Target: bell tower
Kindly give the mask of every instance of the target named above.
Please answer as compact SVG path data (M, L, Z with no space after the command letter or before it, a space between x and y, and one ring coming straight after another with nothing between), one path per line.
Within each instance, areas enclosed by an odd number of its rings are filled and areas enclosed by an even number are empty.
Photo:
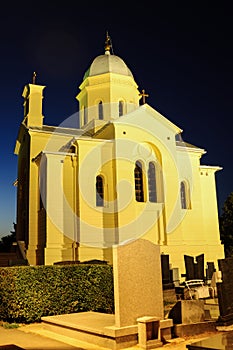
M24 122L27 127L33 126L42 127L43 125L42 105L43 95L43 90L46 86L36 85L35 81L36 77L36 73L34 71L33 75L33 79L32 84L29 84L25 86L22 96L24 97Z
M80 120L80 127L83 127L90 122L94 120L100 120L106 122L116 119L138 108L141 96L139 92L138 87L130 70L122 59L113 53L112 44L110 37L107 32L105 43L105 53L96 57L85 74L82 83L79 87L80 91L76 98L79 102Z

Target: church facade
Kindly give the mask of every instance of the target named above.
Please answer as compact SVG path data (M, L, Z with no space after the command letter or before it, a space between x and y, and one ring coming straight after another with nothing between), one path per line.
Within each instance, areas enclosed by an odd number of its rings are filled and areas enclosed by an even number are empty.
M33 83L26 85L23 92L24 104L24 117L20 126L15 148L18 160L17 215L17 241L24 245L27 258L30 264L35 265L44 264L48 265L56 262L97 259L112 262L112 246L118 244L127 244L134 239L143 238L161 246L161 254L169 254L169 259L172 267L178 267L181 274L185 272L184 255L196 256L204 253L206 261L213 261L217 268L217 259L224 258L224 250L220 240L216 192L215 173L222 168L215 166L201 165L201 158L205 150L183 141L181 136L182 130L146 103L140 103L144 98L145 93L140 93L132 73L121 58L111 53L111 46L107 39L104 54L96 57L85 74L77 98L79 105L79 113L57 127L45 125L43 121L42 105L44 86Z

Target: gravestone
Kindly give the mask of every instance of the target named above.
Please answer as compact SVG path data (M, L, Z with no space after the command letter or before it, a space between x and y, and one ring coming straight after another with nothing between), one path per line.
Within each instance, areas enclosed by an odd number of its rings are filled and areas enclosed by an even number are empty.
M211 280L214 272L216 271L215 267L214 262L207 262L206 277L207 280Z
M199 256L196 256L196 262L195 264L194 257L186 255L184 255L185 264L186 274L186 280L199 279L200 279L204 280L205 276L204 271L204 254L200 254Z
M186 255L184 255L185 266L186 272L186 280L196 279L195 278L195 274L194 261L194 257Z
M171 289L175 288L174 287L172 276L172 271L170 270L169 255L165 254L161 254L161 264L162 278L162 282L163 290Z
M180 277L179 268L172 268L171 272L172 274L172 279L175 287L178 287L180 284Z
M169 259L169 255L163 254L161 254L161 261L162 277L162 282L163 286L165 284L169 284L170 282L170 274Z
M220 314L216 324L220 326L227 326L233 324L233 258L227 258L223 259L219 259L218 261L219 269L221 272L222 282L217 282L217 293L219 305L219 312Z
M142 239L138 239L126 244L114 246L113 249L113 264L114 286L115 316L115 327L125 327L137 324L137 319L141 317L150 316L154 316L163 319L164 315L163 300L162 279L160 253L160 247L147 240Z
M204 280L205 279L204 268L204 254L200 254L202 255L196 256L196 264L194 265L195 267L195 279L200 279Z

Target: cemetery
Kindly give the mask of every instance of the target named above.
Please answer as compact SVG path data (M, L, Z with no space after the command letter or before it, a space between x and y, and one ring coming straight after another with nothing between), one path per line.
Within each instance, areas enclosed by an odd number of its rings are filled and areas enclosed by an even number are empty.
M231 342L232 336L230 331L222 333L221 331L229 329L233 322L232 282L231 273L233 269L233 258L218 259L218 268L210 262L205 262L204 254L196 257L184 256L186 272L183 276L183 281L177 280L177 269L171 269L168 255L160 254L160 247L145 239L137 239L126 244L115 246L113 250L113 262L111 266L103 262L93 260L85 264L58 263L53 266L44 266L38 267L27 266L0 268L1 301L0 312L0 318L13 322L18 320L28 323L40 322L41 327L38 332L52 338L58 334L66 339L70 339L82 341L108 349L127 349L135 346L139 349L152 349L165 346L180 337L193 336L204 333L217 333L210 338L216 340L215 347L207 347L203 340L187 345L187 349L226 349L218 346L222 341L226 343ZM38 285L47 275L49 284L44 289L50 298L45 297L40 289L29 288L30 282L34 278ZM31 310L37 299L41 301L37 305L36 317L27 313L28 304ZM59 309L54 301L57 287L59 291ZM66 278L70 274L69 281L74 281L69 290ZM16 293L9 297L12 285ZM24 289L19 284L23 282L29 286ZM54 287L52 292L47 289L50 283ZM24 315L20 309L19 304L24 305ZM28 277L22 272L27 270L32 272L28 273ZM76 292L76 301L70 289ZM210 339L206 337L206 344L211 343ZM59 281L64 280L63 286L59 285ZM12 271L11 275L6 273L7 269ZM15 302L14 298L19 298L19 303ZM21 268L21 272L16 272L17 268ZM58 272L54 276L55 268ZM7 288L9 293L7 301ZM25 292L25 300L22 298Z

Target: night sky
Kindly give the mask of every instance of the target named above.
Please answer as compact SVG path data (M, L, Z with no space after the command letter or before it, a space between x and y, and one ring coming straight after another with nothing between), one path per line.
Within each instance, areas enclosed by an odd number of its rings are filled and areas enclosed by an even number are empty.
M85 72L95 57L104 53L105 34L107 29L112 40L114 53L122 58L132 72L140 90L145 89L148 94L147 103L183 130L182 136L183 140L206 150L206 154L202 157L201 164L222 166L223 170L216 173L218 205L220 214L226 197L233 191L232 175L233 171L232 153L233 145L232 129L233 91L233 16L229 1L214 2L206 1L154 1L134 2L90 2L80 5L79 1L73 2L35 2L1 3L0 14L0 61L1 95L0 113L1 117L0 178L0 236L9 235L15 221L16 189L13 184L17 176L17 157L14 153L15 142L20 124L23 118L23 103L22 92L25 85L32 82L33 71L37 73L36 84L45 85L43 106L44 124L56 126L78 110L78 104L75 98L77 94Z

